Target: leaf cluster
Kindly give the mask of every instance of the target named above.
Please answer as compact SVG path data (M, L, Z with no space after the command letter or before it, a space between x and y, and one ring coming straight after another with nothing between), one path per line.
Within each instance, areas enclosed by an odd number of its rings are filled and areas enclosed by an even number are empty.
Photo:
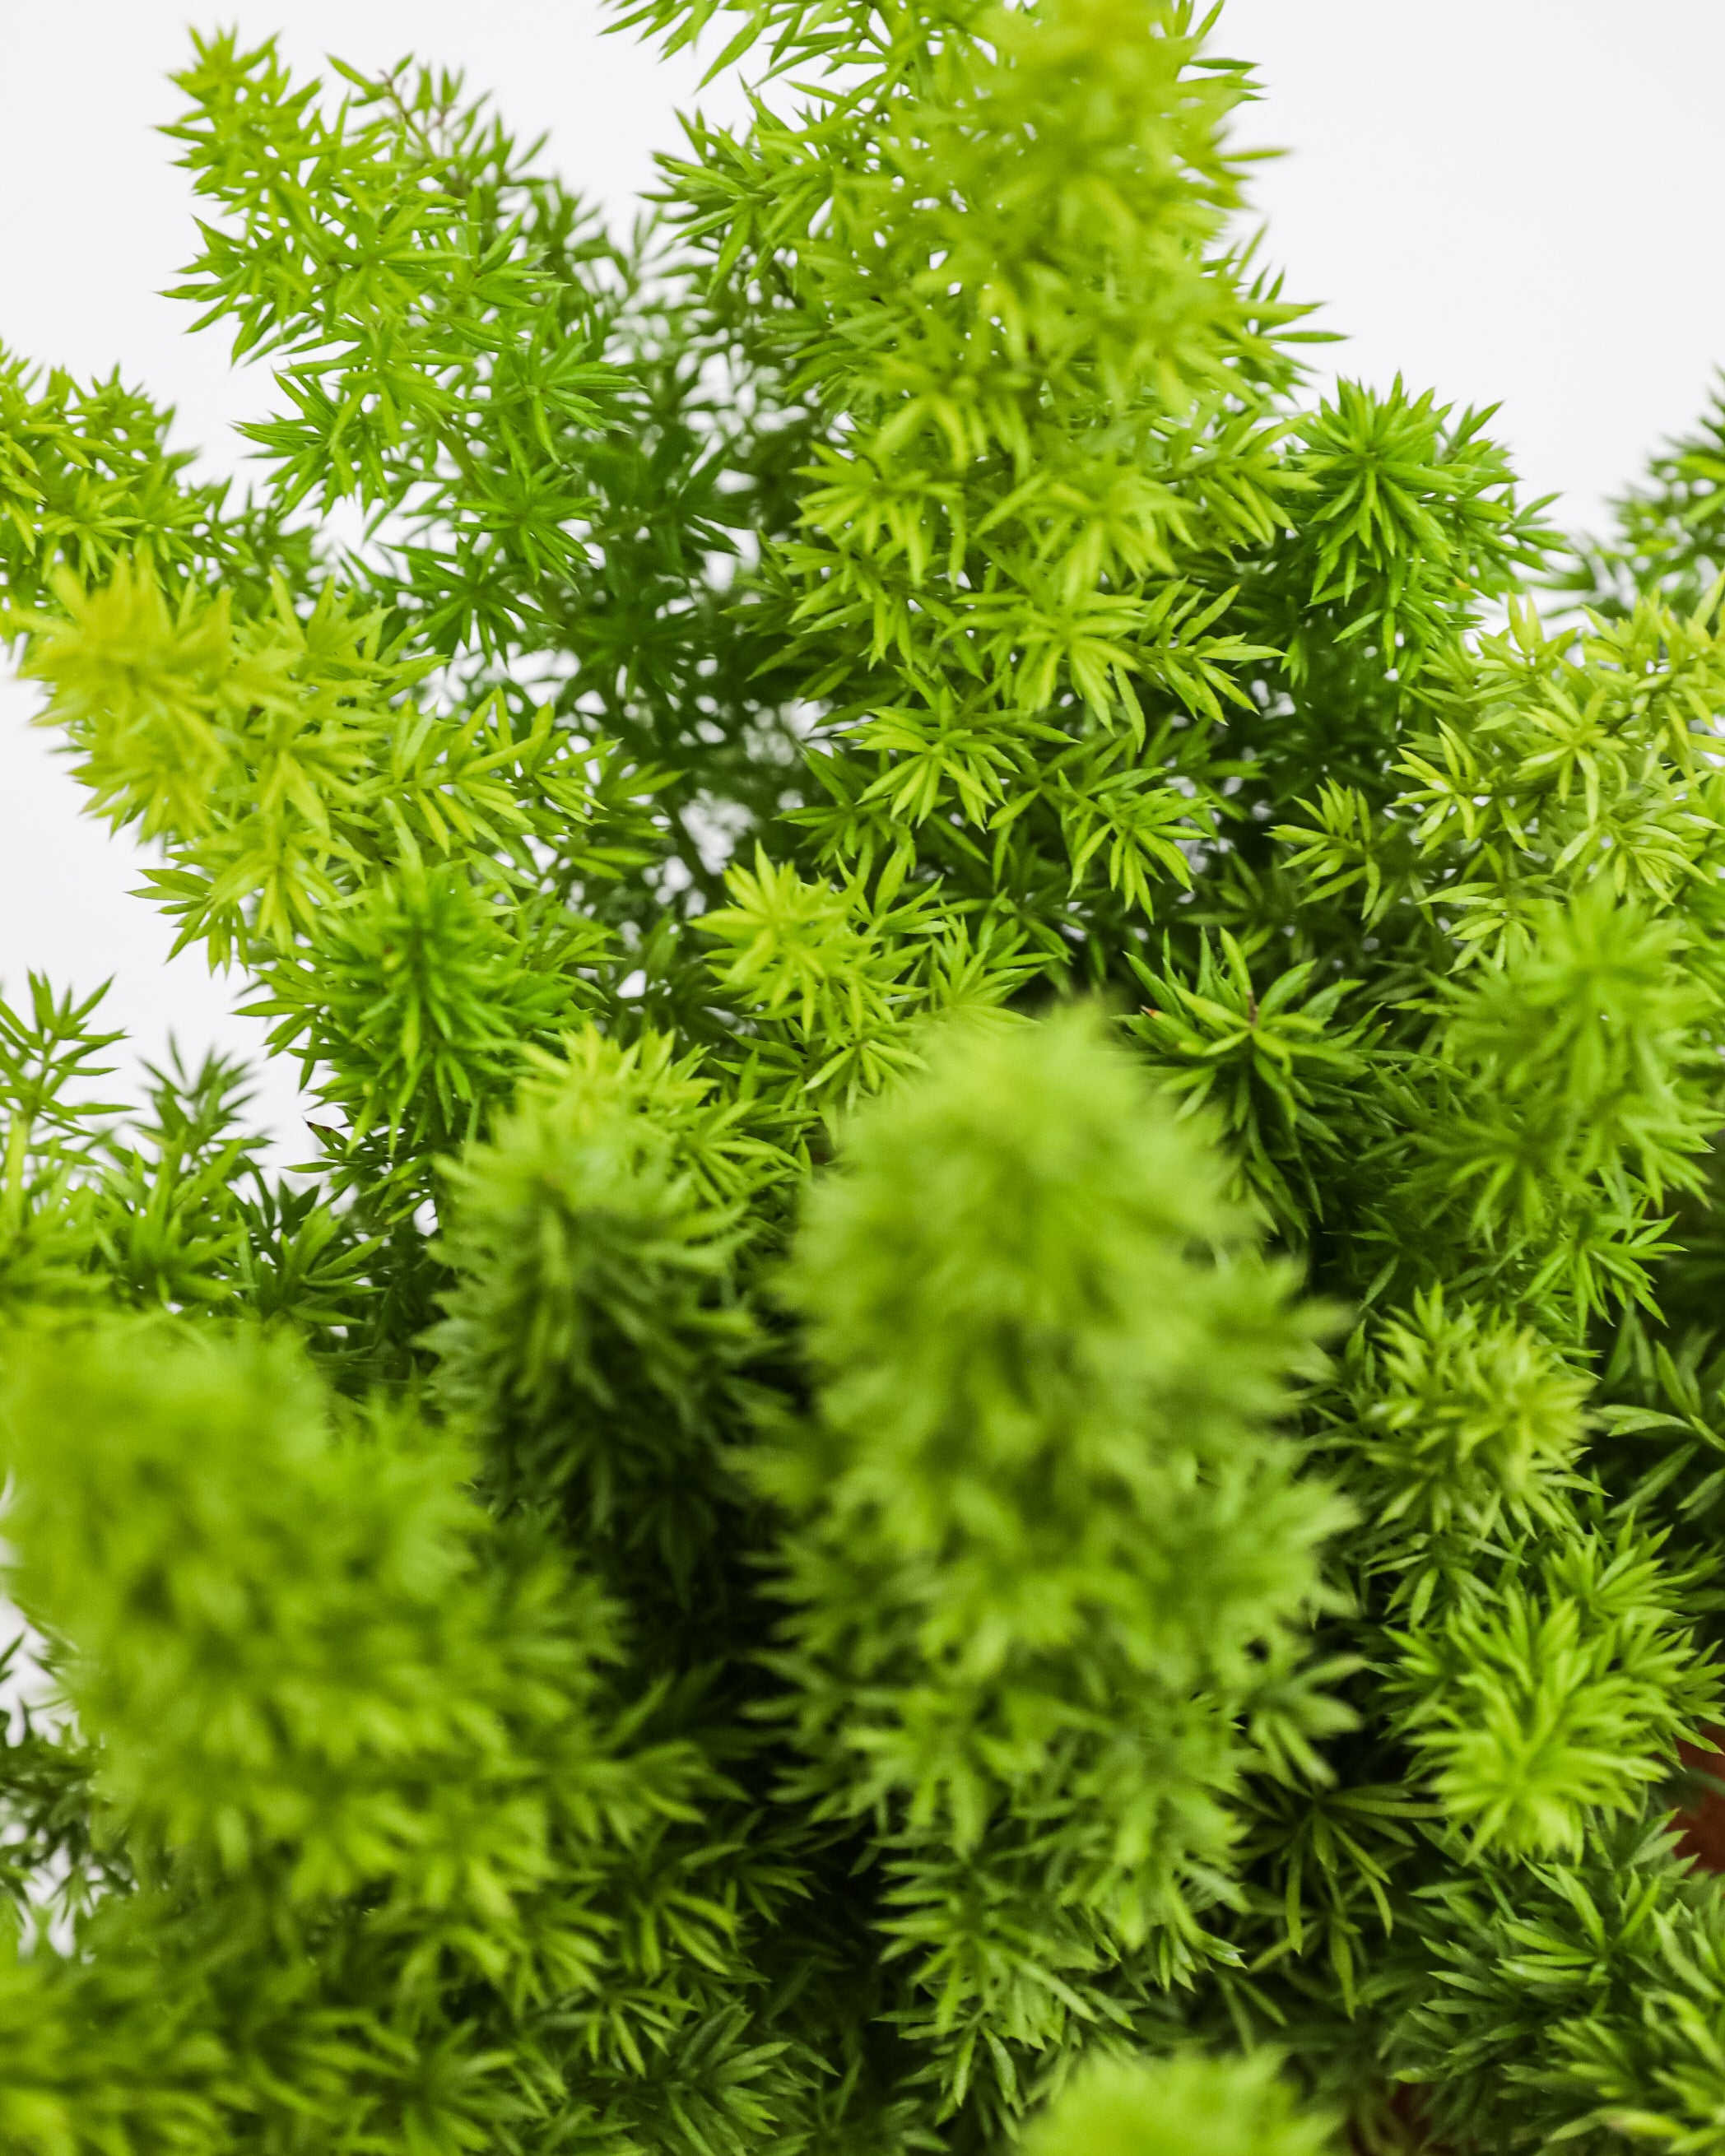
M197 39L172 130L202 214L180 296L277 379L251 496L198 480L146 396L0 360L0 620L94 814L154 848L146 895L244 989L307 1089L316 1158L268 1170L235 1066L169 1059L133 1103L98 1098L118 1039L44 981L0 1005L0 1447L20 1702L0 1732L0 2146L21 2156L1308 2156L1345 2128L1359 2148L1717 2147L1724 2104L1718 1902L1671 1828L1696 1743L1719 1720L1725 1245L1718 413L1656 465L1609 543L1564 554L1478 413L1407 388L1307 393L1305 316L1239 239L1249 170L1228 132L1254 84L1188 0L642 1L624 19L675 50L725 15L751 118L734 133L692 116L635 233L617 236L452 75L420 66L296 80L273 44Z

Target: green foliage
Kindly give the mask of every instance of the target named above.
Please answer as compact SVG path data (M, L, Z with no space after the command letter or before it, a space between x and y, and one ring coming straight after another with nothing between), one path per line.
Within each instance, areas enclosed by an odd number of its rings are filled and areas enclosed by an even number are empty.
M938 2054L949 2107L991 2072L1009 2114L1028 2052L1053 2056L1219 1950L1201 1917L1229 1898L1230 1795L1252 1768L1290 1777L1319 1770L1311 1740L1345 1719L1316 1691L1301 1630L1322 1594L1315 1551L1346 1515L1265 1430L1311 1355L1312 1321L1289 1310L1286 1273L1259 1264L1219 1199L1214 1168L1125 1060L1072 1020L947 1042L929 1081L857 1121L845 1172L811 1202L794 1280L822 1389L817 1430L796 1429L763 1455L755 1476L789 1516L783 1591L794 1606L781 1669L816 1816L876 1821L890 1952L907 1958L919 1994L911 2024Z
M1646 1787L1666 1778L1674 1743L1717 1702L1717 1675L1681 1621L1681 1580L1662 1579L1656 1550L1626 1529L1613 1548L1579 1537L1547 1558L1531 1590L1512 1564L1497 1582L1489 1604L1452 1609L1441 1630L1430 1625L1396 1642L1403 1650L1392 1691L1411 1701L1399 1720L1435 1768L1432 1788L1448 1818L1471 1830L1476 1847L1498 1841L1530 1854L1574 1851L1600 1815L1640 1810Z
M0 623L95 814L155 848L148 895L246 991L307 1088L317 1159L270 1172L234 1065L169 1058L135 1103L100 1098L117 1037L40 980L0 1009L0 1425L8 1590L21 1614L0 1737L0 2148L10 2155L530 2156L1313 2156L1344 2128L1361 2148L1721 2149L1722 1915L1670 1830L1683 1747L1720 1719L1725 1282L1720 413L1658 460L1608 541L1564 555L1476 413L1404 387L1306 392L1303 313L1235 241L1247 172L1226 131L1254 85L1188 0L1041 0L1026 8L643 0L627 19L675 49L726 12L752 118L736 135L696 118L626 244L446 74L295 81L272 45L198 40L173 138L203 213L181 296L276 373L254 495L194 480L146 396L0 360Z
M638 1913L602 1906L615 1871L686 1810L706 1772L688 1747L643 1745L599 1691L613 1620L597 1589L575 1583L545 1540L498 1529L463 1491L461 1455L407 1413L331 1419L325 1394L290 1337L202 1332L159 1317L22 1334L9 1357L5 1437L21 1492L10 1518L23 1553L13 1579L22 1610L55 1642L63 1700L97 1748L88 1795L95 1839L122 1845L140 1876L136 1893L96 1897L88 1919L95 1962L35 1953L13 1974L18 2145L75 2147L175 2132L218 2146L250 2114L274 2136L321 2130L356 2148L394 2135L457 2147L545 2102L531 2028L551 1998L592 2000L613 1978L607 1948L621 1935L621 1964L658 1958L656 1928L723 1929L674 1889ZM105 2012L127 2079L92 2074L72 2034Z
M1584 542L1558 585L1609 616L1625 613L1641 598L1658 594L1686 613L1700 603L1725 567L1725 506L1722 506L1721 480L1725 478L1725 400L1716 382L1705 410L1692 429L1669 443L1651 459L1645 478L1614 503L1615 530L1604 539Z
M1510 1880L1458 1876L1433 1902L1422 1930L1425 1953L1446 1980L1402 2021L1397 2041L1398 2064L1425 2092L1435 2129L1490 2151L1526 2146L1558 2131L1699 2150L1714 2146L1712 2038L1722 2003L1722 1910L1718 1887L1672 1865L1670 1837L1645 1826L1604 1835L1583 1861L1523 1868Z
M1294 2110L1269 2053L1225 2063L1188 2055L1148 2064L1106 2059L1089 2067L1024 2140L1033 2156L1186 2156L1186 2152L1215 2151L1217 2156L1317 2156L1328 2143L1327 2122Z
M1408 1533L1441 1536L1457 1522L1471 1536L1488 1536L1505 1514L1517 1525L1534 1516L1560 1517L1562 1502L1552 1486L1572 1483L1564 1473L1585 1445L1587 1382L1563 1363L1534 1330L1484 1323L1475 1308L1446 1313L1440 1288L1415 1297L1410 1312L1385 1325L1377 1342L1358 1342L1361 1370L1352 1396L1356 1417L1348 1435L1378 1496L1370 1517L1397 1546Z
M485 1449L485 1485L503 1512L552 1507L566 1517L582 1546L650 1605L670 1599L711 1625L726 1587L710 1561L726 1514L740 1500L725 1453L747 1428L742 1371L760 1350L758 1327L736 1279L745 1199L774 1161L769 1147L748 1135L737 1102L714 1102L711 1084L652 1033L623 1048L591 1029L534 1073L491 1145L474 1150L455 1175L457 1224L444 1250L458 1278L435 1332L439 1395Z

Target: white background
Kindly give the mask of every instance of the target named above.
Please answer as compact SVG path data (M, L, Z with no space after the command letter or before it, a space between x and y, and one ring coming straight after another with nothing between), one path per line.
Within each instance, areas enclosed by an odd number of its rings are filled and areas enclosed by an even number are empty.
M1559 493L1569 522L1589 525L1661 437L1689 422L1725 349L1719 177L1725 8L1698 0L1230 0L1214 44L1259 64L1266 90L1240 139L1294 153L1260 170L1255 194L1291 295L1328 303L1319 320L1350 341L1319 351L1319 366L1386 385L1398 372L1457 401L1502 403L1498 425L1533 489ZM175 116L178 96L165 79L189 52L182 0L0 0L0 342L85 373L113 367L178 406L181 439L231 469L230 422L267 408L267 382L228 374L216 334L187 337L187 310L153 295L172 281L194 241L184 180L153 126ZM286 54L305 66L331 49L363 67L387 64L407 52L466 69L523 134L548 130L557 168L623 218L696 95L696 66L659 64L633 42L603 34L593 0L213 0L213 19L259 36L280 29ZM232 993L191 953L167 965L168 937L146 904L131 896L138 858L76 814L75 787L28 724L29 692L0 680L0 986L16 995L30 967L86 989L112 973L111 1012L146 1054L158 1055L171 1029L193 1053L217 1040L255 1050L260 1029L229 1015ZM259 1107L296 1154L290 1074L275 1073ZM729 84L703 94L709 115L730 119L740 101Z

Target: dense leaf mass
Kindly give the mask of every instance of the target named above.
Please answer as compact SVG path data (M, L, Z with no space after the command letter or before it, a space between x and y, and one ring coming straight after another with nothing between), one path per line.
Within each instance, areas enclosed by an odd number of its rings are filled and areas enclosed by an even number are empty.
M0 1412L8 1592L23 1616L0 1741L0 2148L20 2156L1309 2156L1331 2144L1725 2154L1725 1906L1677 1831L1721 1705L1725 868L1722 410L1656 463L1605 541L1565 550L1473 413L1404 386L1307 390L1305 312L1254 265L1230 117L1253 86L1189 0L730 0L721 66L749 72L751 124L732 135L696 119L625 244L447 75L291 80L272 46L200 39L173 129L202 214L181 297L275 374L253 494L198 480L146 394L0 359L0 623L96 816L151 843L150 895L268 1021L312 1101L301 1166L279 1173L246 1125L244 1073L170 1058L139 1106L104 1101L100 1012L34 980L0 1009ZM623 23L675 49L706 33L720 0L639 0Z

